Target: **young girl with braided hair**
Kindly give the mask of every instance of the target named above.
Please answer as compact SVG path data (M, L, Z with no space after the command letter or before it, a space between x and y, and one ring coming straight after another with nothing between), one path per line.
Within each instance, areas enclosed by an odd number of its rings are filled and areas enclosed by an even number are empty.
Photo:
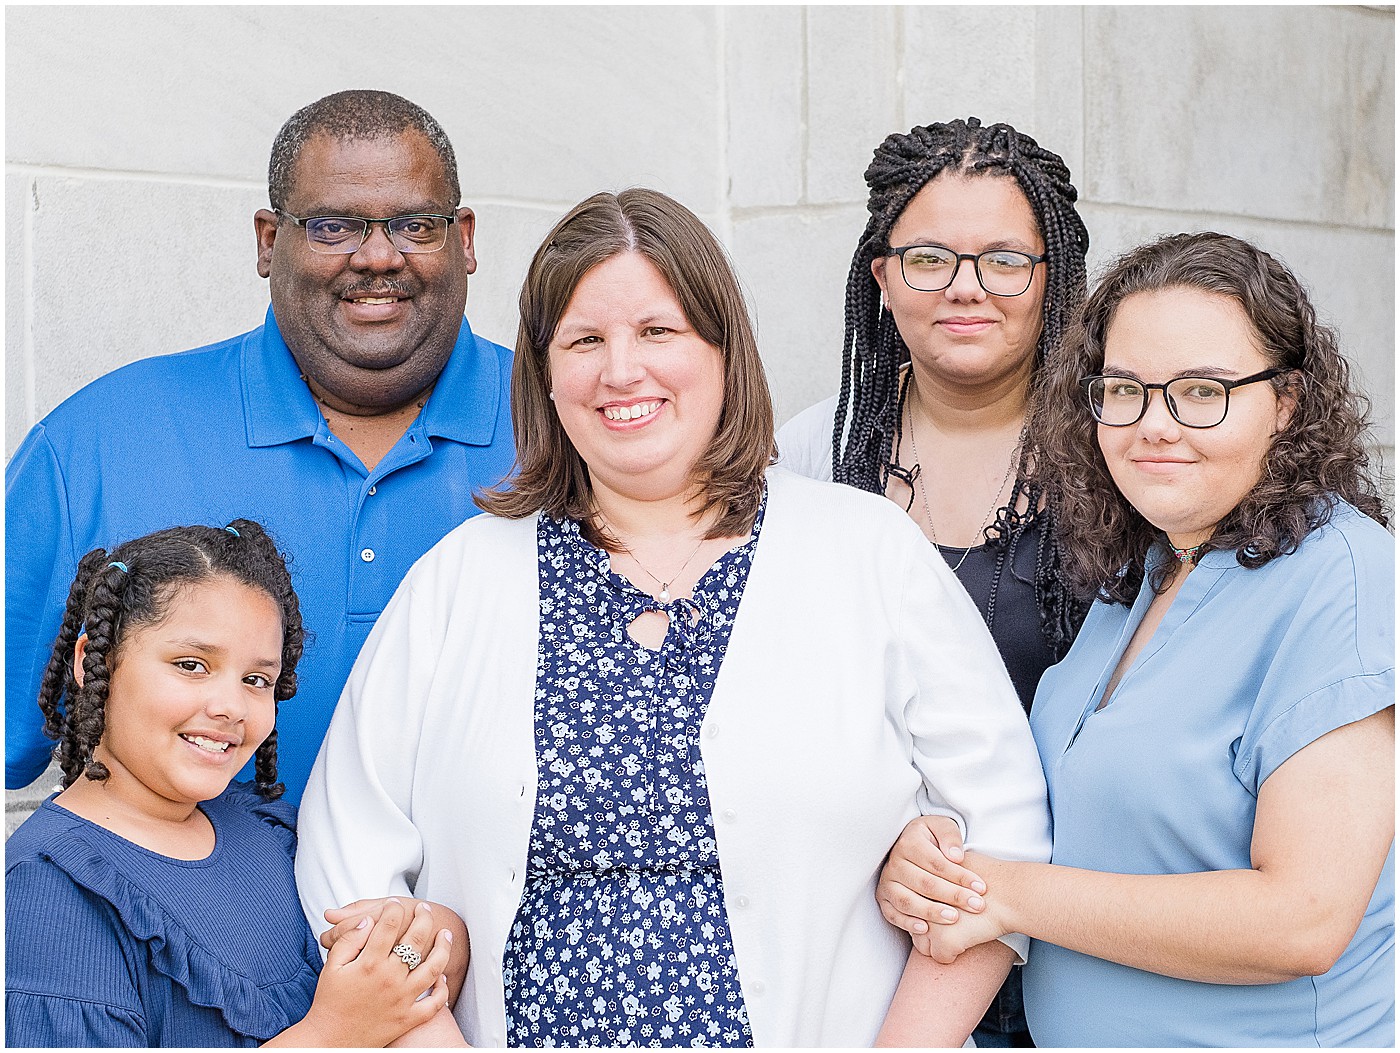
M1063 159L1005 123L984 125L975 117L890 134L876 150L867 172L869 219L857 245L847 279L840 393L793 418L777 435L784 467L884 495L904 508L953 569L985 619L1027 712L1042 673L1068 651L1085 608L1068 584L1055 530L1056 501L1037 474L1037 429L1031 417L1032 390L1085 291L1088 234L1075 206L1077 193ZM979 1045L1029 1044L1014 976L974 1036Z
M278 704L294 696L304 637L298 602L282 557L258 523L239 519L226 528L194 526L163 530L81 559L39 698L65 788L42 804L8 841L6 879L6 1039L9 1046L122 1046L383 1045L433 1018L446 1003L451 930L438 930L430 907L391 905L332 946L325 966L298 902L293 873L294 808L277 799L275 721ZM253 784L231 782L250 757L256 759Z

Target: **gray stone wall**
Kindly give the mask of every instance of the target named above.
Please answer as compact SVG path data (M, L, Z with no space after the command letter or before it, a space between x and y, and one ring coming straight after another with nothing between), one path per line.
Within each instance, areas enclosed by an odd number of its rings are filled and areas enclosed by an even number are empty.
M714 227L732 254L750 297L781 420L836 390L845 272L864 219L863 170L875 145L890 131L969 114L1012 123L1067 158L1093 239L1091 271L1130 246L1161 233L1212 228L1249 237L1280 256L1308 282L1322 315L1337 327L1375 402L1376 440L1388 457L1394 440L1394 16L1391 7L295 7L11 7L6 9L6 455L32 424L78 386L127 361L199 345L258 325L268 300L256 270L251 212L265 203L265 168L272 136L296 107L344 87L384 87L423 105L445 125L459 156L465 202L478 211L478 259L467 309L478 333L512 344L516 294L531 252L554 220L576 201L598 190L648 184L680 198Z

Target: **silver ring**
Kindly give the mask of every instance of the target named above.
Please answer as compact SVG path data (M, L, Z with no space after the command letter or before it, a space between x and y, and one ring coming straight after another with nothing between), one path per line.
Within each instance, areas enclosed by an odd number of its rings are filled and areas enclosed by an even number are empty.
M420 965L423 957L409 945L401 943L396 945L392 949L392 953L401 959L408 968L410 972Z

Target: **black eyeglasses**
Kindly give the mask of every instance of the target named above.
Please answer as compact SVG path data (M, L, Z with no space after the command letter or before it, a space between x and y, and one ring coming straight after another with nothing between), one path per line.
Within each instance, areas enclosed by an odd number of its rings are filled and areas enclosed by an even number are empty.
M1127 427L1137 423L1144 417L1152 390L1161 390L1170 415L1184 427L1201 429L1214 427L1223 422L1228 412L1230 391L1236 388L1268 380L1290 371L1282 368L1273 368L1236 380L1189 376L1175 378L1165 383L1145 383L1135 378L1115 375L1095 375L1082 378L1079 383L1087 396L1091 412L1098 423L1111 427Z
M1029 289L1036 265L1045 261L1049 257L1011 250L993 249L976 254L958 253L947 247L935 244L923 244L889 248L887 254L900 257L902 275L906 284L915 291L935 292L948 288L954 281L963 260L972 261L979 284L988 294L1006 297L1019 296Z
M288 219L305 230L308 244L312 251L323 254L353 254L363 245L373 224L384 224L389 241L402 253L426 253L438 251L445 245L448 228L458 219L455 215L411 214L380 219L331 216L302 218L277 209L275 214Z

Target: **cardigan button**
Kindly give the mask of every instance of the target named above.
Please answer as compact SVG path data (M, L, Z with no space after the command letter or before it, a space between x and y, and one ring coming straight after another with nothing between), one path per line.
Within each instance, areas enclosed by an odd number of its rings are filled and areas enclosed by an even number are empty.
M736 905L741 908L747 908L750 904L750 899L745 895L740 894L736 899Z
M719 730L717 724L712 723L707 726L706 731L707 737L713 739L717 737L719 733Z
M737 818L737 812L733 809L725 809L722 814L722 818L727 822L734 822Z
M764 994L767 986L760 980L755 980L750 986L750 991L753 995L758 996Z

